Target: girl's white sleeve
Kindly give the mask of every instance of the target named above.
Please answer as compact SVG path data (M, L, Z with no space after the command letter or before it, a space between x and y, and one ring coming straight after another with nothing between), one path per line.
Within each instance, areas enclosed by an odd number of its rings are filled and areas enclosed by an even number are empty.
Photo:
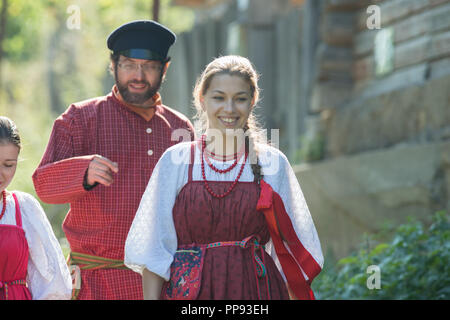
M145 268L162 277L167 281L170 277L170 266L177 248L177 237L172 214L172 210L178 193L187 180L187 173L189 158L190 143L180 143L168 149L162 156L155 167L142 198L126 240L124 262L127 267L141 274Z
M72 288L72 282L68 267L65 260L59 243L56 238L48 219L43 209L38 201L32 196L26 193L20 192L15 192L18 198L22 216L22 223L29 248L29 256L27 274L27 284L30 290L33 300L66 300L71 298Z

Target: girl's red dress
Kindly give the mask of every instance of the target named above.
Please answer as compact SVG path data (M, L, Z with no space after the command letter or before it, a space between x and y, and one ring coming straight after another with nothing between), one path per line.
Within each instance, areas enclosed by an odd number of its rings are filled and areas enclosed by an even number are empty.
M179 248L193 244L205 244L230 241L240 241L250 236L258 237L261 244L265 244L271 239L264 215L256 210L260 192L260 186L255 182L238 182L232 192L224 198L213 197L206 189L203 181L192 181L193 159L189 167L188 181L178 195L173 210L173 216ZM284 281L271 256L263 250L265 256L261 256L261 250L256 250L256 254L263 261L266 273L265 277L260 277L256 274L254 253L250 245L247 249L239 246L223 246L206 249L201 276L200 291L195 299L220 300L236 299L243 300L274 299L289 299L288 292ZM209 181L210 188L217 194L221 194L227 191L233 181Z
M29 256L29 249L24 230L22 227L22 223L20 207L15 194L13 194L16 211L16 225L0 225L0 300L31 300L31 294L26 284L27 269Z

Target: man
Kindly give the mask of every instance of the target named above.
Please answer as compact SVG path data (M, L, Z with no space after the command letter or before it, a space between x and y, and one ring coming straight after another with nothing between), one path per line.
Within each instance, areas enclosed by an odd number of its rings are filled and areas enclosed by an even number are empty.
M76 271L81 270L81 287L77 294L77 299L142 299L142 284L140 275L123 266L124 246L126 237L153 169L160 157L167 148L181 141L180 131L187 132L188 140L195 138L193 126L185 116L163 105L158 91L166 73L170 59L167 55L169 48L175 41L176 37L169 29L153 21L134 21L120 27L111 33L107 41L108 48L112 51L111 64L116 84L108 95L73 104L55 121L48 146L40 163L33 175L33 180L37 194L42 201L49 203L70 203L70 209L63 223L63 228L71 249L70 262Z

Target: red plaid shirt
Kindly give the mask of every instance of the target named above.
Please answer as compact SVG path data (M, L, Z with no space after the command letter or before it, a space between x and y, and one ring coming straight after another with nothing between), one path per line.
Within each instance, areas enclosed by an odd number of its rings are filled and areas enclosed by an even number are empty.
M123 260L125 241L142 196L156 163L167 148L181 141L171 141L172 130L182 128L190 130L190 139L194 139L194 130L189 120L180 113L161 104L161 99L157 100L155 115L148 121L129 109L111 92L108 96L96 98L71 105L66 112L56 119L45 154L33 175L33 180L37 194L42 201L49 203L70 203L70 209L63 223L63 228L72 251L108 258ZM140 275L130 270L103 269L94 271L82 270L82 281L79 299L142 299L142 287ZM83 188L83 180L90 161L95 153L118 163L119 171L114 177L114 183L109 187L98 185L88 192Z

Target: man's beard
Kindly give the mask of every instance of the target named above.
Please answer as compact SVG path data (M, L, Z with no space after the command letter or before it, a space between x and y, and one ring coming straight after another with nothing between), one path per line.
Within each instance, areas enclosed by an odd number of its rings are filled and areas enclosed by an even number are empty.
M161 85L162 77L159 78L157 83L152 86L150 83L144 80L143 81L133 80L129 81L124 84L119 81L117 73L117 68L115 71L115 79L117 88L120 94L124 101L128 103L136 106L140 106L156 94L159 90ZM128 85L132 83L137 84L145 84L148 88L145 92L141 93L133 93L128 90Z

